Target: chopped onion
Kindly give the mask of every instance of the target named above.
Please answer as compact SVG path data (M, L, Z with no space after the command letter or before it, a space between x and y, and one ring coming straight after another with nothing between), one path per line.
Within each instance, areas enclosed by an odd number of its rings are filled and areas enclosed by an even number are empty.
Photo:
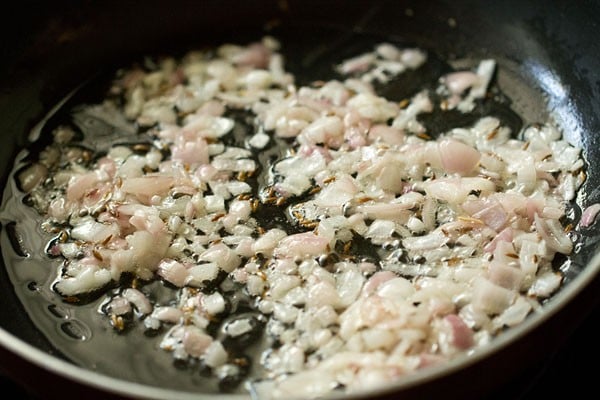
M102 104L82 107L73 118L90 115L115 127L115 135L101 139L123 143L119 133L140 134L140 143L119 144L101 153L80 147L70 127L58 127L53 134L55 141L39 154L39 161L17 169L16 178L29 203L45 218L41 228L54 237L46 252L61 261L52 288L65 298L95 292L107 296L100 309L115 328L138 324L157 332L168 325L159 346L181 362L202 363L221 386L244 380L267 398L327 396L332 390L349 392L390 383L429 365L442 363L486 345L506 328L517 326L559 289L564 278L551 265L556 252L569 255L575 246L563 222L568 202L574 200L585 178L580 149L570 145L551 124L536 124L514 133L501 119L489 116L473 119L486 109L497 62L484 59L471 70L454 71L433 82L438 88L418 88L410 98L397 102L381 95L393 78L426 62L426 52L383 42L370 51L336 64L340 79L301 85L285 69L277 40L268 37L246 46L225 44L210 51L191 52L180 60L168 58L123 72L113 82L110 95ZM429 132L425 112L443 119L451 108L464 113L477 109L470 125L452 126L452 118L446 120L447 131ZM591 227L600 208L594 203L585 209L577 229ZM246 347L257 353L256 361L239 354ZM154 279L164 286L154 292Z

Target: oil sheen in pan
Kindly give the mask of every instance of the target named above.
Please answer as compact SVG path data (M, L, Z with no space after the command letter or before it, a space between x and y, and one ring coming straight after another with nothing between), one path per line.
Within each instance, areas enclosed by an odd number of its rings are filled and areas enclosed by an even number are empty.
M79 306L66 303L50 288L61 262L46 255L46 247L51 238L39 228L41 218L34 209L25 205L25 195L18 190L14 177L31 153L21 152L4 193L3 211L0 216L3 226L1 241L3 256L17 295L30 317L56 349L77 365L122 379L160 387L199 392L218 392L216 380L203 377L200 365L186 365L179 369L171 354L158 348L161 335L148 336L140 323L120 335L98 311L103 298ZM522 99L541 98L518 79L516 74L502 72L498 79L508 96L494 88L494 99L470 115L455 113L433 113L420 119L429 132L444 132L448 127L467 126L484 115L496 116L515 133L525 124L541 120L542 105L531 107ZM315 48L297 38L281 38L287 69L295 75L299 85L315 79L329 79L333 77L332 65L347 57L370 48L382 38L363 35L347 34L330 39L325 45ZM85 85L48 118L40 129L39 140L31 146L31 152L38 151L46 145L52 129L61 124L75 124L83 134L81 144L94 150L103 150L117 139L121 142L127 141L109 122L72 111L79 104L93 104L101 99L107 86L106 78L99 78ZM379 93L393 100L407 98L421 89L435 87L438 77L451 70L450 65L429 51L427 65L416 71L410 71L397 78L388 85L377 88ZM165 304L175 293L157 281L146 286L154 299ZM254 154L263 171L282 154L280 147L275 146L264 152ZM265 223L280 225L290 231L293 227L286 226L286 216L275 207L262 216ZM243 115L238 115L236 128L228 140L243 143L243 136L249 128L243 124ZM255 357L261 345L260 341L244 353L252 358ZM562 268L569 276L572 266L569 261L561 260L564 264ZM361 252L376 255L374 249L362 248ZM521 101L511 103L513 94ZM255 183L260 186L260 175ZM253 365L257 368L258 360L254 360ZM139 141L141 136L135 136L135 141Z

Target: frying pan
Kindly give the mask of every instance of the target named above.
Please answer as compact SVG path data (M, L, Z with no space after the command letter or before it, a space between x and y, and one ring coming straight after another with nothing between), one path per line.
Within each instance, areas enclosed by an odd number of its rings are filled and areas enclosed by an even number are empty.
M580 199L581 208L600 201L600 107L600 45L596 39L600 6L594 2L497 1L325 1L301 0L241 2L230 0L204 2L118 1L49 2L12 4L2 18L2 64L0 68L0 170L4 187L17 151L27 145L30 132L44 133L43 125L49 112L84 82L148 54L180 52L188 48L231 41L243 43L260 37L267 26L271 33L281 34L290 71L326 79L332 62L377 38L425 48L435 59L455 61L495 57L501 67L495 82L512 101L511 106L499 111L516 125L553 118L571 143L580 147L588 164L587 177ZM434 367L360 396L383 398L429 398L442 395L446 398L478 398L489 395L524 371L542 363L598 305L600 258L597 254L600 230L597 224L578 232L577 252L571 257L567 285L546 304L544 313L532 316L523 324L497 338L489 347L469 357L457 359L442 367ZM0 365L2 372L23 383L39 398L137 398L160 399L213 398L211 394L176 389L160 382L172 375L171 366L162 371L165 378L154 381L129 379L117 370L89 369L77 361L77 350L61 348L59 334L42 328L34 310L23 301L25 295L11 283L10 261L0 267ZM416 76L404 86L407 91L419 80ZM108 351L101 351L103 357L118 357ZM11 242L2 240L3 254ZM5 238L11 226L1 226ZM524 117L514 120L514 110ZM222 398L241 398L232 393ZM574 207L575 221L579 210Z

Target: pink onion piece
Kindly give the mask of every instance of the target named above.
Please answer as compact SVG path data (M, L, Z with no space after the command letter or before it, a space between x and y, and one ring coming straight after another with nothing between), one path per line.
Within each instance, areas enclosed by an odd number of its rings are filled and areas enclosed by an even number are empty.
M190 355L196 357L202 356L213 341L212 337L199 329L193 326L186 326L185 328L184 335L182 341L185 351Z
M461 94L467 89L473 86L479 82L479 76L473 72L469 71L457 71L459 72L450 73L444 77L444 81L451 93L456 94Z
M74 175L69 181L67 189L67 199L70 201L75 201L79 200L89 191L93 189L96 184L100 181L100 176L95 172L89 172L84 174L78 175Z
M175 260L169 259L164 259L159 263L158 268L158 275L160 276L168 282L176 286L180 287L184 286L189 275L188 269L181 263Z
M152 312L153 307L149 300L142 292L137 289L132 288L128 288L123 291L123 297L133 304L140 313L144 314L148 314Z
M110 313L118 316L126 314L131 311L131 303L125 298L121 296L115 296L110 302L107 307Z
M238 267L241 261L235 252L226 245L222 243L219 243L212 246L200 255L200 259L204 261L213 262L217 264L220 268L226 272L231 272Z
M508 289L515 290L519 290L524 278L524 273L520 268L507 265L500 261L496 260L492 260L489 269L489 280Z
M154 176L149 175L137 178L129 178L124 181L121 190L127 193L148 197L155 195L165 196L171 188L174 182L173 177L169 176L154 175Z
M377 124L370 128L368 133L368 137L371 142L376 142L378 141L392 145L399 145L405 142L405 136L402 130L385 125L381 124Z
M165 306L155 307L151 316L163 322L175 323L179 322L183 316L183 312L179 309L174 307Z
M496 247L499 242L512 242L513 238L513 231L511 227L507 227L501 231L489 242L488 242L484 248L485 253L492 253L495 251Z
M495 203L481 210L472 215L474 218L482 220L486 225L498 232L500 232L507 222L508 218L508 213L504 209L499 203Z
M378 271L366 282L364 286L362 291L363 295L370 295L376 292L379 286L388 281L397 277L397 275L390 271Z
M271 52L263 43L255 43L242 50L242 51L234 56L232 61L237 64L248 66L256 68L265 68L268 66Z
M479 161L481 156L479 152L472 147L458 141L451 139L445 139L439 143L439 148L442 165L445 170L450 173L457 173L462 175L470 173L475 167Z
M474 344L473 337L473 332L471 328L465 323L461 317L455 314L450 314L443 319L450 325L452 334L452 344L458 348L464 350L470 348Z
M311 232L305 232L288 236L280 241L274 252L275 257L281 258L284 257L288 257L317 256L326 253L329 242L327 238L320 237Z
M594 223L598 214L600 211L600 203L595 203L585 208L583 212L581 217L580 226L585 228L588 227Z
M367 70L375 60L374 54L368 53L367 54L361 55L351 59L347 60L338 67L339 72L343 74L350 74L354 73L363 72Z

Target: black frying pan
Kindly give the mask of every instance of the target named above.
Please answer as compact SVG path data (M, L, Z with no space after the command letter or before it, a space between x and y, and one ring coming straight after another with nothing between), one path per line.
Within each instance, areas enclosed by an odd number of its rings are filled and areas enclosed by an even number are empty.
M588 180L583 189L582 207L600 201L600 169L594 167L600 162L600 45L596 40L600 7L593 2L458 1L267 1L251 2L222 0L197 2L55 2L39 5L21 4L2 16L3 38L0 91L0 170L5 183L17 150L27 144L28 135L51 109L79 85L148 54L181 52L193 47L227 41L244 42L259 38L265 25L282 38L288 68L301 77L327 78L332 62L362 49L381 38L428 49L436 60L431 75L450 67L444 60L494 58L501 64L496 83L514 102L492 109L516 127L553 116L569 141L581 147L589 165ZM597 305L599 258L595 257L600 231L597 225L581 232L580 247L570 260L572 267L568 285L547 304L545 315L537 316L498 340L480 355L427 371L371 394L386 397L426 398L442 395L446 398L478 398L497 390L523 371L543 362ZM26 312L3 266L0 271L0 368L43 398L74 397L190 398L195 395L152 382L131 383L116 371L101 374L79 367L75 358L57 344L57 336L42 332ZM414 75L386 94L404 97L419 86L419 75ZM12 227L2 226L5 235ZM516 119L514 110L525 117Z

